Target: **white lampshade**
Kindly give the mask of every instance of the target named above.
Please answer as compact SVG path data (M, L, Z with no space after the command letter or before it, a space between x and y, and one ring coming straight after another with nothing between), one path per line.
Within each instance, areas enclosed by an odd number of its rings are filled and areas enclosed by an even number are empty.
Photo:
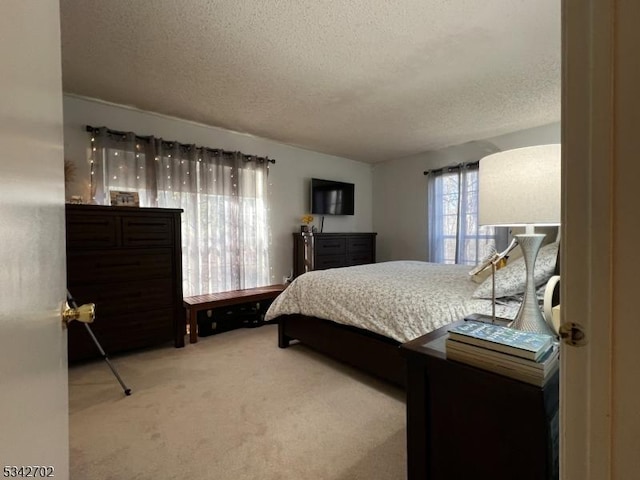
M479 165L479 224L497 226L554 225L560 224L561 199L561 149L559 144L550 144L514 149L493 154L481 159Z

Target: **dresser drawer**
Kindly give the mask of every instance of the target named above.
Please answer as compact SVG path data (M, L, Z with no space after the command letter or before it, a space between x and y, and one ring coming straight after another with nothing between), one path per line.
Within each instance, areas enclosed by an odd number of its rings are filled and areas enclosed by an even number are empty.
M173 337L174 331L173 309L162 309L127 313L127 314L104 317L105 328L102 335L107 343L118 345L118 349L125 350L144 347L170 341Z
M370 251L369 252L350 254L347 257L347 266L352 266L373 263L373 257Z
M110 331L108 335L125 336L131 336L134 332L153 331L165 331L170 339L173 326L175 310L168 308L162 308L160 309L150 309L138 311L129 311L114 315L104 315L100 321L96 316L96 325L100 322L104 327L108 326Z
M125 284L130 281L158 277L171 278L173 274L173 258L170 249L155 249L142 251L117 250L93 252L89 251L79 251L67 253L67 273L69 286L88 284L119 283Z
M156 246L170 246L173 242L173 223L171 218L167 217L156 217L158 218L135 216L121 216L122 228L122 245L126 247L145 246L143 247Z
M174 283L171 279L151 279L149 280L109 284L103 288L96 289L94 285L80 285L74 286L71 292L78 304L91 303L96 303L96 315L98 319L104 315L112 315L132 310L148 310L171 306L175 300Z
M100 344L107 354L167 343L174 338L174 311L171 307L166 309L145 310L137 312L130 312L119 315L101 315L97 312L96 319L91 328ZM68 335L68 357L70 362L91 358L99 357L99 351L82 324L73 321L69 324Z
M67 214L66 223L66 239L67 249L72 248L89 248L112 247L117 246L119 225L117 225L117 217L105 215L97 215Z
M348 249L349 254L366 253L371 254L373 247L373 240L372 236L364 236L360 237L349 237L347 241Z
M332 238L330 237L317 237L314 241L314 247L315 253L317 257L327 255L333 255L342 254L346 253L346 239L343 237Z
M316 258L314 262L314 270L319 270L333 268L341 267L345 266L346 259L345 255L323 255Z

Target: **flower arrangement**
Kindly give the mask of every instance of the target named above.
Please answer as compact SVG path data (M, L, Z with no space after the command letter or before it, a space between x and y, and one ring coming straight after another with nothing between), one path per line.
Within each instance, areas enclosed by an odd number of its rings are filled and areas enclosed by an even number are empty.
M301 224L301 232L305 233L306 232L313 232L312 227L309 226L313 220L313 216L308 214L303 216L302 216L301 220L303 224L302 226Z

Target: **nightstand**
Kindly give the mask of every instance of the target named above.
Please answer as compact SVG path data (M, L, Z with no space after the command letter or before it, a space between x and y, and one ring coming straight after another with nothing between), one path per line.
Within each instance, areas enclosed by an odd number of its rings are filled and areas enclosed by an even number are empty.
M559 372L555 373L542 388L448 359L444 350L448 329L457 322L401 345L402 350L407 359L407 442L408 480L439 479L546 480L559 478L558 444L559 412Z

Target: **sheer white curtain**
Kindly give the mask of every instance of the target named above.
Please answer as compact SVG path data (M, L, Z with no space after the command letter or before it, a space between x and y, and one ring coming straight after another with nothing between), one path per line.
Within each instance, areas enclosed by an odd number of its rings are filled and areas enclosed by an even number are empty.
M101 128L92 133L92 195L97 204L109 204L109 190L138 191L141 207L183 208L182 221L183 290L187 296L266 285L270 283L268 201L268 176L269 162L265 159L234 152L226 152L149 137L141 138L132 133L120 133Z
M427 197L428 207L428 261L439 263L453 263L474 265L492 249L503 249L507 243L508 229L478 226L478 162L438 170L430 171L428 175Z

